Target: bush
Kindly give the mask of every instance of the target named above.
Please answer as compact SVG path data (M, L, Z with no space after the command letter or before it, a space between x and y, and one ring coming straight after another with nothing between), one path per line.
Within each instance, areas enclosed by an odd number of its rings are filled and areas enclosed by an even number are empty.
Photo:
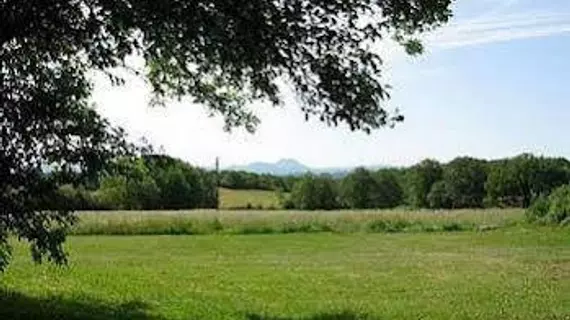
M57 199L52 199L54 203L52 203L50 209L87 210L99 210L106 209L105 205L101 203L94 193L80 186L76 188L71 185L64 185L59 188Z
M549 198L544 196L538 197L526 211L526 216L527 220L531 222L535 222L543 220L548 213L550 205Z
M566 218L570 217L570 185L566 185L558 188L549 196L549 202L550 202L548 214L546 216L546 222L559 224L563 222Z
M555 189L549 197L538 197L527 211L527 217L528 221L549 224L567 224L567 220L570 219L570 185L566 185Z

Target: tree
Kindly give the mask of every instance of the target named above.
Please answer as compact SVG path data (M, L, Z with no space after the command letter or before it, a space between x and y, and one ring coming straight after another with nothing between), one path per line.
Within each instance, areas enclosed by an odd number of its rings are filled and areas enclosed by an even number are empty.
M542 194L533 201L532 205L528 208L526 213L527 219L531 222L537 222L543 224L559 224L565 226L570 225L570 185L563 185L553 190L551 194L547 197Z
M181 160L161 155L146 155L143 162L148 169L149 174L156 184L158 190L157 194L159 199L156 206L149 208L170 209L214 208L216 208L218 202L216 190L217 187L214 174L210 173L198 168L193 167Z
M401 182L401 177L402 173L401 170L393 169L383 169L376 172L375 179L378 185L378 194L376 198L376 208L393 208L403 204L404 197L404 193Z
M357 209L384 208L391 208L401 204L402 198L402 190L395 174L390 170L383 170L373 173L363 168L358 168L342 179L340 190L342 204L348 208Z
M444 167L443 174L443 179L452 208L478 208L483 207L483 200L485 197L485 183L487 179L486 166L484 161L467 157L461 157L453 160Z
M536 157L530 154L522 154L513 158L501 161L492 166L486 184L486 188L489 198L496 202L503 205L528 207L535 198L541 195L547 195L556 188L570 182L570 163L567 159Z
M79 170L82 174L95 172L116 154L123 137L88 106L92 85L87 75L90 70L103 71L116 84L124 82L114 71L125 66L127 56L138 55L144 59L144 69L134 71L146 78L155 96L154 102L161 103L168 99L189 97L224 117L226 129L240 125L252 132L259 120L246 106L252 100L265 99L275 104L280 103L277 79L284 79L293 86L303 102L302 109L307 118L313 116L330 125L347 124L350 129L368 131L402 120L401 115L387 111L382 102L389 97L388 87L381 81L381 57L371 50L373 44L390 34L412 54L422 53L422 46L413 36L437 26L449 20L451 0L362 0L271 1L205 0L75 0L6 0L0 2L0 206L0 268L6 265L10 250L6 240L8 233L13 233L32 242L33 256L39 261L46 253L51 260L62 263L65 258L61 245L64 240L64 229L74 221L69 212L42 211L60 185L73 181L71 172ZM46 176L43 170L48 165L65 174ZM39 200L30 201L31 195L41 195Z
M127 201L128 197L127 190L127 180L125 176L114 175L112 176L107 176L101 179L101 186L95 193L98 200L104 208L111 209L128 209Z
M443 171L440 163L434 160L427 159L410 168L406 177L406 188L408 203L412 206L418 208L424 208L428 206L428 195L433 185L438 181L442 179Z
M490 165L490 167L485 187L489 204L511 207L524 207L530 203L530 192L526 192L523 190L530 190L524 187L526 179L520 179L520 175L511 160L501 160ZM526 176L529 176L530 172L527 172Z
M376 199L379 190L377 182L369 171L364 168L357 168L343 179L341 183L341 198L344 205L349 208L356 209L374 208L376 205Z
M451 196L449 192L448 186L444 180L440 180L433 184L429 193L427 197L428 204L430 208L435 209L450 209L453 205Z
M331 177L325 176L316 176L311 174L307 174L300 180L296 182L289 197L289 201L295 209L306 210L330 210L339 208L338 194L335 181Z

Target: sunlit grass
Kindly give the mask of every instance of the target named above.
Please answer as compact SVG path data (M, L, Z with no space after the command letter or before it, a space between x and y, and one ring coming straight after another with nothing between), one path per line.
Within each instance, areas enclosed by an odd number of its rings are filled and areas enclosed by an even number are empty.
M278 209L280 206L279 198L276 191L262 190L237 190L222 188L219 189L220 208L225 209Z
M24 245L16 245L13 262L0 280L0 285L7 293L0 293L0 319L36 319L93 320L98 319L173 320L199 319L286 320L427 319L568 319L570 315L570 233L566 230L516 226L487 232L368 234L298 234L178 236L104 236L70 237L67 247L71 258L70 267L61 269L50 265L37 266L32 263ZM422 221L457 219L479 223L496 223L503 220L490 212L474 217L474 212L467 211L416 217ZM366 213L337 213L337 218L366 220ZM232 221L254 218L254 214L237 216ZM318 212L312 219L334 219ZM407 213L386 213L387 216L407 217Z
M431 211L386 210L366 211L320 211L314 212L292 211L232 211L222 210L170 211L124 211L102 212L84 212L79 214L80 220L71 233L77 235L152 235L239 234L300 233L323 232L344 233L367 232L428 232L476 230L483 231L510 226L523 222L523 210L513 209L511 210L477 210Z

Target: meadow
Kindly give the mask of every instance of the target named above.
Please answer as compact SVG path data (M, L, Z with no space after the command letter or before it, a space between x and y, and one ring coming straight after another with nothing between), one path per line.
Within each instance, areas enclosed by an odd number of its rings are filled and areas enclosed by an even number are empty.
M222 188L219 189L220 209L266 209L279 208L280 206L279 197L275 191L265 190L242 190Z
M525 225L522 210L479 210L410 212L402 210L387 211L301 212L234 212L230 211L82 213L80 222L66 245L70 256L69 266L64 268L46 264L38 266L31 263L26 245L15 242L14 261L0 278L0 319L124 319L147 320L226 319L260 320L455 319L570 319L570 229ZM189 220L193 226L208 226L198 235L174 235L168 229L160 236L143 230L159 230L158 225L172 225ZM332 230L298 230L288 234L282 227L291 221L303 225L330 225ZM370 225L384 225L377 221L407 221L409 229L372 229ZM436 229L450 223L471 228ZM431 225L434 229L417 227ZM264 232L244 232L250 229ZM213 220L218 227L212 229Z
M122 211L100 212L81 212L79 222L71 232L75 235L194 235L217 234L262 234L330 232L335 233L375 233L465 231L484 231L516 225L523 222L524 211L520 209L496 210L427 210L413 211L402 209L392 210L367 210L317 211L262 211L202 210L180 211Z

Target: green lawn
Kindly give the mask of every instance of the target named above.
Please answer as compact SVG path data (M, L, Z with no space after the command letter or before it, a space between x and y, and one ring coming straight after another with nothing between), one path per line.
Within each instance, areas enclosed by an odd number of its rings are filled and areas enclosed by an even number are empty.
M307 234L172 236L74 236L69 239L68 246L72 261L69 269L60 269L50 265L36 266L31 263L24 246L16 246L14 260L6 274L0 276L0 285L7 291L0 296L0 319L137 319L141 320L178 319L280 319L333 320L350 319L570 319L570 231L566 229L533 228L518 226L487 232L371 234L366 233L334 234L327 233Z
M261 209L277 209L281 207L277 193L276 191L256 190L236 190L223 188L219 188L220 192L219 196L220 202L220 208L225 209L250 209L254 208Z

